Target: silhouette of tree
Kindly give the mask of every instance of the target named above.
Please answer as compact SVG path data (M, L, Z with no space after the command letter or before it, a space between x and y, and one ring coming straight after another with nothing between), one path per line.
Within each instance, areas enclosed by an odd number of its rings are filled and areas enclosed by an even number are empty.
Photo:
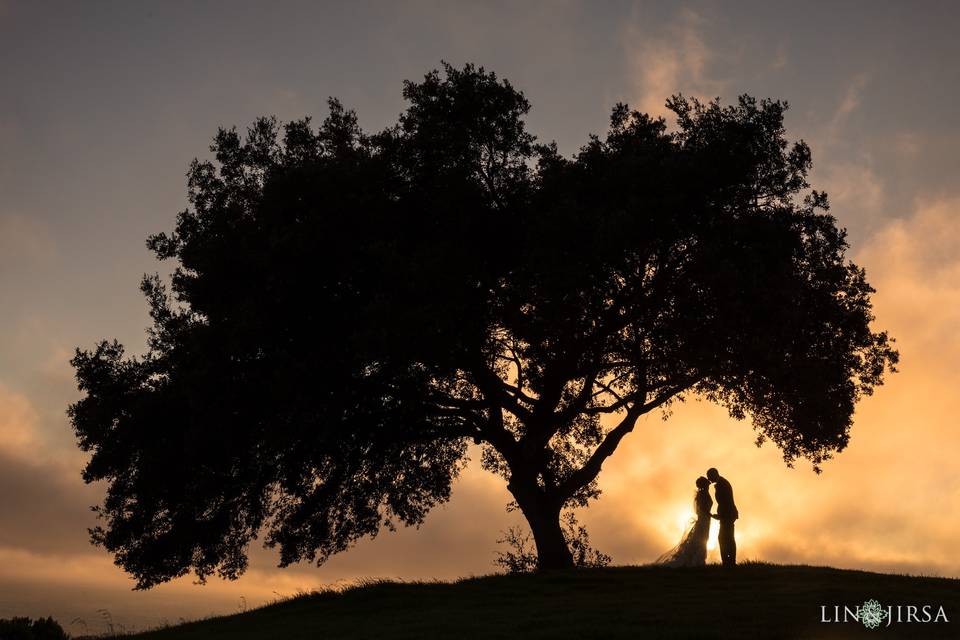
M83 478L108 483L99 526L90 533L145 588L186 573L235 577L245 570L247 545L261 533L280 550L281 566L305 559L319 562L387 526L420 524L432 506L447 500L471 441L481 445L484 468L501 474L532 529L541 569L573 564L559 521L560 511L595 499L600 468L641 416L691 394L721 404L737 419L750 415L760 440L771 438L789 463L802 456L817 465L846 446L855 402L879 384L898 359L885 333L871 331L870 289L862 269L845 259L846 237L829 214L826 195L809 189L810 149L802 142L788 144L782 124L786 103L742 96L732 107L674 96L667 104L678 120L675 128L618 104L605 137L594 137L571 159L536 141L523 124L530 105L522 93L482 68L445 66L402 90L409 105L396 125L372 136L362 132L353 113L331 99L329 115L315 131L308 118L281 126L273 118L258 119L243 138L233 129L219 131L211 148L216 162L194 161L188 174L190 207L179 215L174 233L151 236L147 245L159 258L179 261L169 288L156 274L142 280L152 319L146 355L129 357L115 340L76 354L73 362L84 397L68 410L82 450L93 452Z

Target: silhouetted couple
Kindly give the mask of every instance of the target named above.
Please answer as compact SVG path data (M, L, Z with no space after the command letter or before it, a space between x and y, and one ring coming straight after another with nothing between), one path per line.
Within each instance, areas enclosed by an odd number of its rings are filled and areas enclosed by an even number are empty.
M685 531L680 543L658 559L657 563L672 566L705 566L711 518L719 520L720 525L718 539L722 564L726 566L736 565L736 545L734 535L734 524L739 515L734 502L732 488L729 482L714 468L710 468L705 477L697 477L694 504L696 518L692 522L692 527ZM709 486L713 482L717 508L717 514L711 513L714 500L710 497Z

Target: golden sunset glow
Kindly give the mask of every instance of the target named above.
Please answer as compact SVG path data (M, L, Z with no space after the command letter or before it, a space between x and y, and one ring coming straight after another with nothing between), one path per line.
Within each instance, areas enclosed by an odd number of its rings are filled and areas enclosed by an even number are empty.
M876 318L896 336L903 358L901 372L858 407L851 445L815 475L804 462L789 470L774 447L755 448L750 423L733 421L720 408L694 400L676 405L669 420L647 415L600 474L601 498L580 515L595 545L621 564L649 563L677 543L693 516L694 479L714 465L732 482L741 516L735 531L741 558L946 575L960 575L955 553L956 523L948 516L960 507L954 457L960 443L955 421L960 376L951 364L960 360L960 341L954 328L960 326L960 257L951 250L960 244L960 200L921 203L910 217L891 222L860 246L855 256L867 269L876 288ZM279 595L365 577L446 578L491 572L497 532L522 521L503 509L510 498L501 479L478 469L478 451L472 451L473 461L455 486L452 502L436 509L421 529L384 533L317 569L306 565L279 571L270 552L254 548L250 572L235 584L213 579L206 587L193 586L188 578L143 594L128 592L129 580L99 551L87 545L84 527L94 524L84 506L96 502L97 488L84 487L78 476L83 456L71 447L68 433L44 430L41 415L59 409L35 404L26 394L0 387L2 450L6 474L20 474L26 484L14 503L48 521L40 535L28 522L6 527L0 553L0 582L28 591L51 582L66 593L82 584L91 585L68 611L95 610L106 592L117 614L135 616L146 607L170 618L236 610L241 596L249 603L270 601ZM711 526L708 561L717 561L715 521ZM70 382L65 365L55 373L65 387ZM69 507L43 515L49 504ZM45 452L38 458L29 453L39 447Z
M757 448L749 420L735 421L723 409L692 397L643 418L602 468L599 499L576 513L594 545L618 565L650 563L678 543L693 518L694 480L712 466L731 482L740 514L735 528L739 559L960 577L960 466L960 188L957 184L956 78L934 79L918 71L960 57L960 46L953 37L937 36L946 54L898 40L904 55L889 63L887 40L906 30L920 39L936 22L902 25L897 15L883 15L876 42L849 41L845 30L796 17L796 35L783 34L780 19L753 17L732 6L700 10L634 7L627 10L566 3L517 8L514 18L443 6L408 17L397 8L366 9L360 24L378 24L373 43L354 26L312 15L318 30L265 36L271 52L238 52L212 89L208 70L169 60L168 46L140 45L152 32L106 33L109 60L90 42L92 30L81 7L68 7L54 19L28 7L0 2L0 50L20 47L19 67L34 65L44 81L27 78L4 62L5 99L0 104L0 308L0 617L54 615L73 634L96 629L98 609L108 608L116 621L139 627L249 608L304 590L348 584L361 578L446 579L491 573L500 531L525 522L504 508L511 499L502 479L482 471L476 446L448 504L435 508L421 528L386 531L317 567L304 564L278 570L276 553L254 546L248 572L235 583L213 578L203 587L186 577L145 592L131 592L133 582L87 539L104 486L85 486L79 475L87 456L78 450L63 412L78 396L69 361L73 348L114 334L134 352L144 349L147 312L137 285L142 274L171 268L155 262L142 246L146 235L171 228L176 213L187 206L182 175L190 159L204 153L217 126L247 123L258 114L321 116L326 95L338 95L375 129L400 113L399 82L449 59L484 63L532 97L529 128L568 155L607 125L610 106L622 100L657 114L670 93L730 99L743 92L788 100L787 136L806 139L813 151L812 186L830 193L831 211L849 231L849 257L864 268L872 286L876 327L890 332L902 357L898 372L857 405L849 446L815 474L803 459L790 469L772 444ZM196 19L213 41L183 44L190 60L206 60L245 37L246 27L221 24L221 16L202 12ZM117 9L116 25L143 20L132 5ZM717 521L711 523L707 562L718 562ZM335 72L330 61L353 58L356 66ZM69 43L55 41L50 20L61 34L78 33ZM837 24L854 29L859 22L848 15ZM732 37L746 24L753 37ZM408 45L416 33L423 50Z

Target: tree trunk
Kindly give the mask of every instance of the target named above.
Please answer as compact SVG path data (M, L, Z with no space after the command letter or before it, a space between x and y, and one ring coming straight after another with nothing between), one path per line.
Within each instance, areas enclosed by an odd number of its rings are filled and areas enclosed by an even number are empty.
M525 490L514 486L512 482L508 486L515 498L531 529L536 544L539 570L551 570L573 568L573 558L565 539L559 522L560 506L552 504L543 494L538 487Z
M559 519L559 509L555 512L531 514L525 513L533 533L538 555L538 570L550 570L572 568L574 564L572 555L564 538Z

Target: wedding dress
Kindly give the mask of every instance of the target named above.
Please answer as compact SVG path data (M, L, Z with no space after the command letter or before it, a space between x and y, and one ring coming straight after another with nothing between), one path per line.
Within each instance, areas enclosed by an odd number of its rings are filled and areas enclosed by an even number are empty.
M707 545L710 529L711 518L710 513L713 505L713 501L707 489L702 489L696 493L694 503L697 518L691 520L678 545L658 558L656 563L661 565L677 567L691 567L702 566L706 565Z

